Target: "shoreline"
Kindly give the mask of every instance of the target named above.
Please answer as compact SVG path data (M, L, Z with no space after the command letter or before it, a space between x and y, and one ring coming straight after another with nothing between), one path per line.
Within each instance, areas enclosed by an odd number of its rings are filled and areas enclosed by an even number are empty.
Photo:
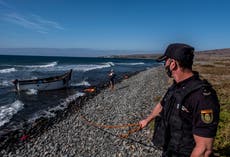
M109 87L109 82L105 81L107 82L102 82L100 83L96 86L89 86L86 88L94 88L95 90L94 92L90 93L82 91L78 91L84 93L84 95L70 101L67 106L63 109L57 110L53 110L52 113L56 116L48 117L42 117L38 118L32 122L26 121L23 122L18 124L18 125L6 127L1 130L0 131L0 152L5 149L8 152L12 150L16 149L22 145L25 141L28 137L31 138L36 138L36 137L41 135L42 134L53 125L56 123L58 123L66 118L72 114L74 114L74 110L76 109L76 103L78 107L81 107L87 101L100 93L100 91L105 89ZM139 72L127 73L124 75L128 77L128 78L139 73L140 71ZM116 83L120 83L125 78L121 76L120 76L116 78Z
M68 110L73 112L77 107L78 111L74 113L64 115L62 119L58 120L50 127L44 129L44 132L37 136L30 138L30 137L21 144L15 151L9 150L2 150L1 155L26 156L26 154L34 154L31 156L41 156L45 154L48 156L63 156L67 154L70 156L112 156L110 155L119 156L126 156L135 155L139 156L148 155L155 153L158 157L160 155L160 151L151 147L151 138L152 134L150 131L150 126L140 131L133 134L127 139L118 138L117 135L127 132L127 129L103 129L88 125L81 119L80 115L84 114L88 119L100 124L107 125L116 125L120 124L133 123L137 122L149 114L153 106L153 101L162 96L166 89L167 80L161 66L159 66L141 72L126 79L118 81L115 85L115 91L111 91L105 87L97 91L94 94L79 98L75 102L68 106Z

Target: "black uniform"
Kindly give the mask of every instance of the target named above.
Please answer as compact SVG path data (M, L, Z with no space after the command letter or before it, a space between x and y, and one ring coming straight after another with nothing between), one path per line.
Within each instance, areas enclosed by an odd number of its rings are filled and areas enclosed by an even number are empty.
M200 80L199 76L196 71L193 76L183 81L178 83L174 82L172 86L168 90L161 102L161 104L163 107L161 114L161 127L155 128L155 134L153 138L153 143L158 146L159 142L159 138L164 136L163 143L163 156L190 156L191 153L195 145L193 135L212 138L216 136L217 127L219 119L219 114L220 108L217 96L215 91L208 82Z

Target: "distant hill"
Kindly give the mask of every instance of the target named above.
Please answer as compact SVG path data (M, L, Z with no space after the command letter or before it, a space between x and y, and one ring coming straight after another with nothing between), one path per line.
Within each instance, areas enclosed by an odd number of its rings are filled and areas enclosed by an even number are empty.
M155 59L164 53L162 52L147 51L127 50L100 50L96 49L80 48L0 48L0 56L1 54L8 55L18 55L47 56L59 56L80 57L95 57L116 58L130 58L151 59ZM219 55L223 54L230 53L230 48L225 48L227 49L219 49L202 51L198 51L197 50L196 55L201 55L205 53L209 53L211 55Z
M102 56L110 57L114 55L124 55L142 53L152 53L149 51L144 51L126 50L101 50L97 49L81 48L0 48L0 54L5 55L19 55L46 56L56 56L83 57L104 57Z
M109 57L116 58L125 58L140 59L155 59L161 55L159 54L133 54L129 55L114 55Z
M155 59L162 55L164 52L160 53L148 54L140 54L124 55L115 55L112 57L117 58L134 58L149 59ZM205 57L207 53L210 55L217 55L215 56L222 55L230 55L230 48L225 48L227 49L219 49L211 50L201 51L197 51L195 52L195 56L198 55L200 56L205 55Z

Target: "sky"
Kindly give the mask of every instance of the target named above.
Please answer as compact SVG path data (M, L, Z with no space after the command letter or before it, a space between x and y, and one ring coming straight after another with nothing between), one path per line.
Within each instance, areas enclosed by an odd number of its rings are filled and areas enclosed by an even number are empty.
M158 52L164 50L169 43L186 43L194 46L196 50L207 50L225 48L229 48L230 30L230 1L226 0L0 0L0 48L82 48L102 50L132 50Z

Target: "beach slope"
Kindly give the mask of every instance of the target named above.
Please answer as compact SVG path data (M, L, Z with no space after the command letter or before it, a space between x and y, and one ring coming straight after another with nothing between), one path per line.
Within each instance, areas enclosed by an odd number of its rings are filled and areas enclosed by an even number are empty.
M138 122L149 114L154 106L165 92L167 87L167 77L166 77L162 67L155 67L139 73L115 85L115 90L113 91L107 88L103 90L97 95L87 101L79 108L76 102L76 112L65 119L56 124L55 124L41 135L37 137L29 139L16 150L11 152L1 151L1 156L107 156L161 156L161 151L154 148L151 143L152 133L152 124L142 130L133 133L127 138L120 138L119 135L128 133L129 130L134 128L106 128L101 125L107 125L112 126L117 125L138 123ZM86 118L90 123L83 119Z

